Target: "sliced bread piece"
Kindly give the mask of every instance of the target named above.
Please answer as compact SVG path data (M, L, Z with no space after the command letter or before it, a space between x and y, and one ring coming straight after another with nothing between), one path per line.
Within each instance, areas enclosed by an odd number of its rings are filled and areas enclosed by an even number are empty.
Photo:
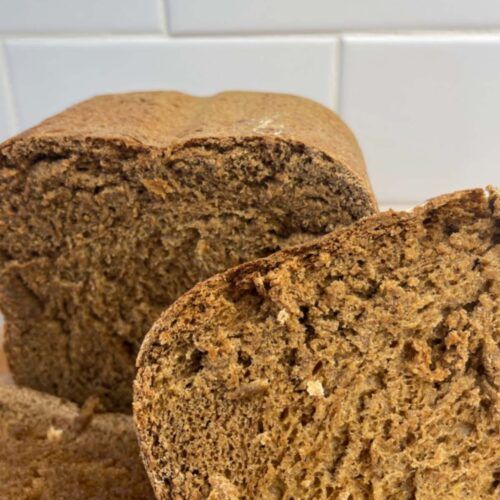
M162 309L197 282L227 268L317 236L377 211L367 177L363 159L353 135L333 112L306 99L283 95L252 93L225 93L209 98L197 98L174 92L158 92L103 96L86 101L3 144L0 148L0 307L7 319L7 357L16 382L80 402L96 392L108 409L130 410L135 358L144 335Z
M88 499L145 500L155 498L142 464L131 417L123 414L108 414L92 415L92 408L88 406L80 411L75 405L55 397L25 388L0 384L0 498L6 500L53 499L67 500Z
M374 499L499 498L500 464L499 338L500 202L496 195L473 190L442 196L409 213L388 212L362 220L311 243L232 269L196 286L167 309L147 335L138 358L134 411L143 456L158 498Z

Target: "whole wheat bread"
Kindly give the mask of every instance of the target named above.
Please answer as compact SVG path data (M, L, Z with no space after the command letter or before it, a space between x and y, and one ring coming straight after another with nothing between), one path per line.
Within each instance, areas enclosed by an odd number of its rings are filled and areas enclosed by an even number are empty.
M0 148L0 307L6 318L6 351L16 382L80 402L96 392L108 409L130 410L135 358L144 335L160 312L183 292L201 280L227 268L317 236L377 211L367 177L363 159L353 135L333 112L306 99L286 95L228 92L209 98L197 98L174 92L160 92L102 96L85 102L4 143Z
M158 498L375 499L498 498L500 477L499 334L500 202L496 194L473 190L442 196L409 213L390 212L368 218L311 243L235 268L196 286L167 309L147 335L139 355L135 391L134 414L144 460Z
M89 405L81 411L73 404L52 396L28 389L0 383L0 499L5 500L29 500L40 499L79 500L96 499L145 500L155 498L141 462L132 420L129 415L115 414L92 415L92 409Z

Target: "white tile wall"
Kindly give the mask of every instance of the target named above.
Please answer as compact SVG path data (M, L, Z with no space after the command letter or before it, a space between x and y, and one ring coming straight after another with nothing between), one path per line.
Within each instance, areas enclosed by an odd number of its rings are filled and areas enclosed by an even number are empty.
M0 54L0 139L29 126L79 100L98 93L144 89L176 89L197 94L208 94L225 89L249 89L303 94L339 111L359 137L381 206L402 209L436 194L458 188L500 183L500 142L496 136L500 119L500 0L186 0L0 0L0 46L5 45L4 55Z
M308 96L330 107L334 106L336 95L336 66L338 51L336 39L321 38L304 41L292 39L280 40L205 40L131 39L41 40L10 40L6 44L14 92L21 128L27 127L79 100L100 93L147 89L175 89L195 94L209 94L226 89L242 89L280 91Z
M500 141L498 133L500 124L500 35L468 36L348 36L343 39L341 90L340 106L342 114L355 131L363 147L376 193L385 202L419 201L448 191L500 181Z
M12 127L12 117L9 108L10 104L8 100L7 89L8 83L7 66L6 68L4 53L2 44L0 44L0 142L6 139L14 131Z
M361 30L444 29L496 28L500 25L500 2L495 0L245 0L166 0L168 5L170 32L176 35L205 34L326 32Z
M71 33L104 32L162 32L164 27L162 0L0 0L0 32L12 34L21 33L56 33L60 32Z

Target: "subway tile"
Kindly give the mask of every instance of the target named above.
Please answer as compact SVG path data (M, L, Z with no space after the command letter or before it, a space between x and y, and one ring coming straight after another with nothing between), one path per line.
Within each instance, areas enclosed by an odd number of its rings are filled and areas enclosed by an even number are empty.
M248 40L244 39L206 40L202 39L184 40L134 38L82 40L11 40L6 43L8 61L11 74L20 127L26 128L76 102L96 94L137 90L174 89L198 95L208 95L222 90L237 89L283 92L301 95L314 99L330 107L334 106L336 94L336 68L338 48L336 39L310 38L278 40L270 39Z
M11 117L9 113L7 89L7 79L6 68L4 64L4 59L2 50L2 46L0 43L0 143L7 139L10 134L12 130L12 125L10 122ZM0 325L1 323L1 314L0 316Z
M500 24L500 2L496 0L320 0L255 0L244 2L232 0L166 0L167 4L170 32L176 35L203 34L280 33L330 32L344 30L425 29L449 29L498 28Z
M161 32L164 26L162 0L82 0L78 1L66 0L0 0L0 33L43 33L66 32L77 33L94 32Z
M500 142L498 135L500 120L500 36L491 35L473 36L352 36L343 39L340 91L340 113L356 134L364 152L375 191L381 203L419 203L431 197L454 190L500 183Z

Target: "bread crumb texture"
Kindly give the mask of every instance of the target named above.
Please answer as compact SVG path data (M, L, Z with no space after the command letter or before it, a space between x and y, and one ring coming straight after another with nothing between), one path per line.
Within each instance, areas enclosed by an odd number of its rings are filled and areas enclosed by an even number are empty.
M315 238L377 211L361 153L352 133L333 112L304 98L275 94L247 93L225 93L209 98L197 98L173 92L161 92L102 96L83 103L0 145L0 307L6 319L6 352L16 382L82 403L96 392L107 409L131 411L135 359L143 337L163 309L194 284L228 268Z
M314 242L236 268L199 285L175 302L150 329L139 355L134 410L142 452L158 498L319 499L477 499L500 498L499 313L499 200L497 194L478 189L442 196L409 213L390 212L365 219Z
M0 499L5 500L66 500L109 499L142 500L155 499L152 490L141 462L131 416L118 414L98 414L89 419L86 414L87 425L83 429L80 424L82 412L74 405L49 395L11 385L0 384Z

